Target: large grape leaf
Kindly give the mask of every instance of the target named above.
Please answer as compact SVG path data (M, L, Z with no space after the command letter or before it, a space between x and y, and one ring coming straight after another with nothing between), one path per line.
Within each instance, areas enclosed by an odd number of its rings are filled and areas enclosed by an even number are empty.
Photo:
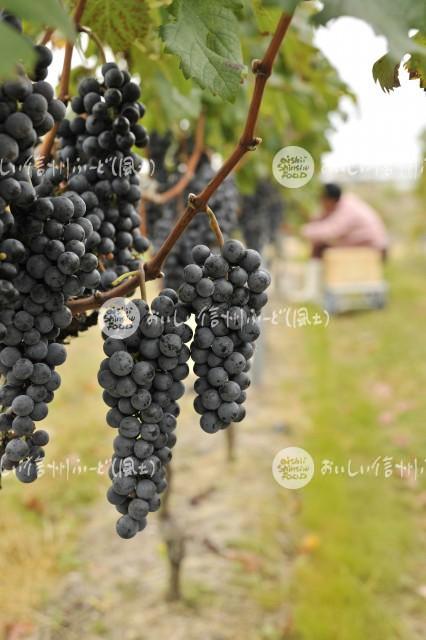
M161 27L161 33L167 51L179 57L182 71L187 78L193 78L202 88L206 88L226 100L233 100L240 86L245 68L242 62L241 48L238 36L238 24L237 13L242 7L240 0L217 0L213 2L201 2L197 0L174 0L168 11L169 21Z
M132 74L140 75L142 86L142 99L147 105L147 112L143 123L149 130L154 129L158 131L173 130L179 129L179 122L184 119L197 119L200 113L202 91L198 86L186 79L180 71L178 59L174 56L168 55L157 59L155 64L146 65L146 56L140 54L140 47L136 44L131 51L132 67ZM156 105L151 109L149 105Z
M387 92L391 91L400 86L399 74L401 67L401 63L393 58L388 54L386 54L373 64L373 77L375 81L379 83L382 89ZM408 60L403 63L403 66L408 72L410 79L415 80L419 80L420 87L426 90L426 36L419 33L413 38L425 47L424 52L418 51L411 54Z
M137 40L142 40L150 29L151 21L149 7L146 0L88 0L82 19L82 24L92 29L105 44L109 45L114 53L128 50Z
M1 45L0 66L0 78L3 79L14 74L17 62L21 61L26 65L30 65L34 63L35 59L34 49L29 41L14 29L4 23L0 22L0 41Z
M72 21L66 12L61 6L58 0L24 0L2 0L1 6L15 15L30 22L60 29L69 39L74 39L75 35L75 31Z
M374 63L372 70L374 80L379 83L384 92L388 92L400 86L399 73L400 61L396 62L389 54L385 54Z

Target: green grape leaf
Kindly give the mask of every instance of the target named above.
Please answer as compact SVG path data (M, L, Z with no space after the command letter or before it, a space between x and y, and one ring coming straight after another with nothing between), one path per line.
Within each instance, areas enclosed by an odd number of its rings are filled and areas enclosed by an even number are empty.
M200 115L202 90L190 81L185 79L179 68L179 62L176 57L169 55L163 56L156 60L155 64L146 65L146 54L143 56L143 45L137 42L131 50L132 75L139 75L142 83L142 99L147 105L147 112L144 118L144 124L148 130L155 130L163 132L167 130L175 130L183 119L195 119ZM154 104L153 110L149 107Z
M242 62L241 48L238 36L238 25L237 14L242 6L240 0L219 0L213 3L196 0L174 0L168 11L170 21L161 27L161 34L168 52L175 54L180 60L180 65L185 77L194 79L199 85L224 99L232 101L240 87L245 67Z
M1 6L15 15L30 22L57 28L72 41L75 37L75 32L72 20L61 6L59 0L43 0L43 2L35 0L2 0Z
M184 118L196 119L200 112L200 101L199 96L194 95L186 96L180 93L177 88L170 85L168 80L163 75L158 75L156 79L156 87L158 98L162 105L167 120L171 122L180 120Z
M424 6L424 0L399 0L395 3L388 0L363 1L357 0L327 0L323 5L322 9L315 17L315 22L323 25L331 20L340 16L350 16L361 19L370 24L377 34L385 36L388 42L389 54L395 61L400 61L403 55L410 52L421 50L421 46L408 36L411 28L426 32L426 12Z
M372 70L374 81L379 83L383 91L388 92L400 86L399 75L400 62L395 63L395 60L388 55L387 53L374 63Z
M384 54L373 66L373 76L375 81L378 81L381 87L385 91L390 91L400 86L399 75L400 63L395 63L395 60L388 54ZM421 51L416 51L411 54L408 60L404 62L404 68L408 71L410 79L420 80L420 86L426 90L426 36L421 33L417 33L412 39L425 50Z
M110 46L114 53L128 50L135 42L144 38L150 29L151 21L149 6L145 0L88 0L81 23L93 30L104 43Z
M254 16L255 16L259 31L263 34L269 34L273 32L279 19L281 13L281 9L277 7L267 7L262 0L252 0L252 5Z
M279 8L282 12L289 13L293 13L299 4L300 4L301 0L262 0L261 4L266 8L273 7Z
M424 47L424 52L413 52L408 60L404 64L404 66L408 72L410 79L419 79L421 87L426 91L426 34L418 33L412 38Z
M0 22L0 41L2 45L0 60L0 78L5 78L14 75L17 62L21 61L26 65L31 66L35 61L35 53L31 43L14 29L4 23Z

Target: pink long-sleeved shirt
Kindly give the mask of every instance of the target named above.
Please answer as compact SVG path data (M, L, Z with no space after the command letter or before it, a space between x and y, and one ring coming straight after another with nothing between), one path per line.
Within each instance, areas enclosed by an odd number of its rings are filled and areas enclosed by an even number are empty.
M388 236L383 222L373 208L353 194L343 194L339 200L334 211L327 217L309 223L303 226L301 231L303 236L316 244L328 244L336 246L367 246L382 250L388 247Z

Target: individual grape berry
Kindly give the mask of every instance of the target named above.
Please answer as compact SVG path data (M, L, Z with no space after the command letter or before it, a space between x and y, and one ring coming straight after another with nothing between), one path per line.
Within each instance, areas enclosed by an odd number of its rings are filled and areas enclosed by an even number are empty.
M4 133L0 133L0 157L4 159L9 161L14 162L18 159L19 155L19 148L18 144L14 138Z
M29 448L26 442L22 440L18 439L13 439L6 445L5 452L6 456L13 462L18 462L22 460L27 456L29 452Z
M133 537L137 534L139 530L139 526L137 521L132 518L128 515L123 515L117 522L116 529L117 533L121 538L125 539L129 539Z
M231 264L238 264L242 258L245 251L244 247L240 241L234 240L229 240L224 243L222 250L222 254L225 259Z
M19 464L15 469L15 473L18 480L23 483L32 483L37 479L38 475L38 470L37 465L33 460L29 460Z

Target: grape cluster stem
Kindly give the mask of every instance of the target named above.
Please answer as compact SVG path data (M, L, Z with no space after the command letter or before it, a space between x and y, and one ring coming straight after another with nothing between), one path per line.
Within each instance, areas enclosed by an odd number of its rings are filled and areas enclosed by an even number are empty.
M103 65L106 63L106 56L100 39L97 34L87 27L79 26L78 29L79 32L84 33L88 35L89 39L92 39L96 46L98 50L99 56Z
M140 264L138 273L139 281L139 286L142 300L147 301L146 283L145 276L145 272L144 265L141 261Z
M224 242L224 237L221 230L217 219L214 213L207 205L205 210L207 215L208 215L210 227L214 233L216 237L219 247L223 248Z

